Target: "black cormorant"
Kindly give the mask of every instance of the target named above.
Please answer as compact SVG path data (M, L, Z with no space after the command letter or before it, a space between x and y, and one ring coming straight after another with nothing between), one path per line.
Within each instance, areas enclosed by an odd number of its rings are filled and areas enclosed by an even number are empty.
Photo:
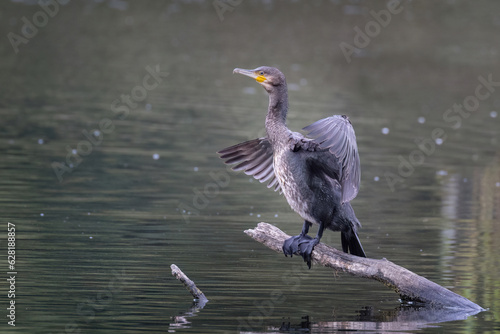
M219 151L220 157L228 164L238 164L232 169L238 171L243 170L247 175L251 175L261 182L269 181L268 187L283 193L292 209L305 220L301 234L287 239L282 246L285 255L301 254L310 269L311 263L311 253L320 240L325 228L335 231L340 231L343 251L359 256L366 257L356 232L361 225L349 202L357 196L360 180L360 163L354 130L347 116L336 115L318 121L304 128L308 137L288 129L286 125L286 118L288 110L288 97L285 76L277 68L263 66L252 70L235 68L233 72L254 78L269 93L269 105L265 124L267 136L238 144ZM312 223L319 224L319 229L315 238L306 235Z

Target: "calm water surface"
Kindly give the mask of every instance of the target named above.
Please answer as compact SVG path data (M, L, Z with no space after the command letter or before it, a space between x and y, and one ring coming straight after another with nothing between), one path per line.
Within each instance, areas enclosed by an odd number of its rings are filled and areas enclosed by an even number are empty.
M349 330L361 332L490 333L500 330L500 85L480 88L481 99L474 97L482 80L500 82L499 51L500 4L494 1L401 2L396 12L363 41L353 28L363 29L387 3L382 1L244 1L218 13L211 1L109 1L74 1L48 9L52 15L36 14L43 9L33 1L3 2L0 6L1 43L0 80L0 196L2 229L10 222L16 225L16 328L7 325L7 284L2 284L0 302L4 313L0 331L16 333L114 333L119 332L256 333L295 332L304 327L317 334ZM369 257L388 259L430 279L488 309L478 315L446 318L427 310L402 307L396 294L378 283L336 273L316 265L309 271L300 258L285 258L250 239L242 232L265 220L291 234L299 233L302 223L283 198L243 174L230 173L214 153L221 148L262 135L268 96L253 80L231 74L234 67L252 68L263 64L277 66L287 75L290 101L289 125L294 131L331 114L347 114L355 125L362 166L361 190L352 204L363 226L359 236ZM197 283L211 301L202 309L193 308L191 296L170 273L173 262ZM338 247L341 238L337 233L327 232L322 241ZM355 52L343 54L340 44L360 47ZM453 111L453 105L466 104L471 111ZM39 24L36 33L24 24L26 20ZM8 266L4 258L1 277L8 278ZM0 248L8 252L5 233ZM13 34L25 39L11 41Z

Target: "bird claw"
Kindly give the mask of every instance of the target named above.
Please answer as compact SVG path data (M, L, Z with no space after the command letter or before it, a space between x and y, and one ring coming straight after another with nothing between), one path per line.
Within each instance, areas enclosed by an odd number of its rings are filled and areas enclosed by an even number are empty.
M310 240L299 244L300 252L304 260L307 264L309 269L311 268L312 252L314 248L319 242L320 241L316 238L310 238Z
M313 238L307 235L300 235L294 236L286 240L283 245L283 251L286 256L290 255L292 258L294 254L301 255L306 263L310 270L311 266L311 258L312 252L314 248L319 242L318 238Z

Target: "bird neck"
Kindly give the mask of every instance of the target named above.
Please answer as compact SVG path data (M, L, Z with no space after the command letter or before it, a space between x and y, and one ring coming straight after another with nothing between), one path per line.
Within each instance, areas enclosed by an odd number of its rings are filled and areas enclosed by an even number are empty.
M274 143L289 137L284 135L289 131L286 125L286 120L288 108L288 99L287 88L285 84L275 90L269 93L269 103L268 112L266 118L266 130L269 138L272 143Z

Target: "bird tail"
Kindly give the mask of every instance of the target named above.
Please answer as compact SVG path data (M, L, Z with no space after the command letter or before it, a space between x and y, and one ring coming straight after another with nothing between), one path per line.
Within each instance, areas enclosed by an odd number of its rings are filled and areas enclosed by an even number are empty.
M341 232L341 239L343 251L346 253L350 252L352 254L361 257L366 257L366 255L361 244L356 232L354 231L350 231L348 232Z

